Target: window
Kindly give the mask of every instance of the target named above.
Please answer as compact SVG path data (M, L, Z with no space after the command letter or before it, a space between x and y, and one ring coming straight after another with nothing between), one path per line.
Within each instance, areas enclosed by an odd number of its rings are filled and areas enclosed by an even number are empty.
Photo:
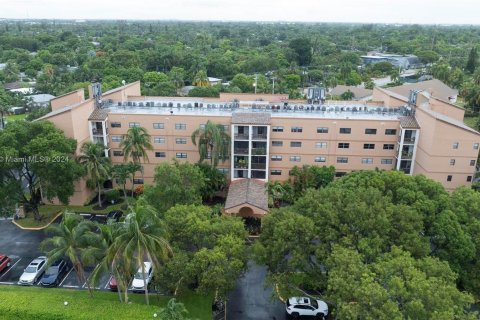
M119 122L112 122L111 125L112 128L121 128L121 123Z
M345 173L347 172L336 172L335 175L335 177L341 177L347 174Z
M452 175L448 175L447 177L447 181L450 182L452 181Z
M144 183L143 179L139 178L141 179L133 179L133 184L143 184Z
M119 150L114 150L113 152L113 156L121 156L125 155L123 153L123 151Z
M175 139L176 143L177 144L186 144L187 142L186 138L177 138Z
M283 145L283 141L272 141L272 147L282 147Z
M394 148L394 144L384 144L383 147L384 150L393 150Z
M472 176L467 176L467 180L465 181L470 182L472 181Z
M155 157L160 158L165 158L166 156L166 152L155 152Z
M164 123L153 123L153 128L156 129L164 129Z
M459 145L459 144L460 143L456 142L454 143L453 144L453 149L458 149Z
M374 129L368 128L366 129L365 130L365 134L375 135L377 133L377 129Z
M291 127L291 132L295 133L299 133L303 132L303 127Z
M375 144L364 144L363 148L366 149L375 149Z
M337 157L337 163L348 163L348 157Z
M186 124L180 123L176 123L175 125L175 129L178 130L186 130Z
M273 132L282 132L284 131L284 127L282 126L273 126L272 129Z
M450 159L450 165L453 166L455 165L455 159Z
M339 133L342 134L351 134L351 128L340 128Z
M290 161L293 162L300 162L301 160L301 156L290 156Z
M317 133L328 133L328 128L326 127L318 127L317 129Z
M229 125L223 125L224 131L228 131L229 129Z
M282 156L278 155L272 155L271 158L272 161L282 161Z
M324 149L327 148L327 142L316 142L315 145L316 148Z
M396 129L385 129L385 135L396 135L397 131Z
M349 143L338 143L338 148L343 149L348 149L349 147Z
M199 128L201 129L205 129L205 124L200 124Z
M165 138L163 137L154 137L154 143L157 144L165 144Z
M224 173L222 174L227 174L229 173L229 169L227 168L217 168L219 172Z
M282 171L280 170L271 170L270 174L273 175L277 175L277 176L282 174Z
M391 159L381 159L381 164L393 164L393 160Z
M361 161L362 164L373 164L373 158L362 158Z
M480 144L478 143L474 143L473 145L473 149L479 149Z
M129 122L129 128L138 127L140 127L140 123L136 122Z
M314 161L317 162L326 162L326 157L320 156L318 156L314 158Z
M476 160L470 160L470 166L475 166Z
M290 143L290 147L300 147L302 146L302 142L295 141L291 141Z
M176 158L187 158L187 153L177 152L176 154Z
M121 142L122 138L122 136L114 135L112 135L112 142Z

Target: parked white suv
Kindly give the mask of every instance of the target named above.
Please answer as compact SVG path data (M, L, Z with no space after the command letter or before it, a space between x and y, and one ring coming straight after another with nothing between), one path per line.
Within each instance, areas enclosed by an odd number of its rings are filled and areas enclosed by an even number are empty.
M301 316L314 316L320 319L324 319L328 314L328 305L324 301L320 300L316 300L306 297L290 297L286 302L286 311L288 315L295 319Z
M45 256L40 256L35 259L24 269L24 273L21 276L19 280L18 284L23 285L34 285L38 278L42 275L46 268L47 262L47 257Z
M132 291L141 292L145 291L144 282L144 277L147 286L148 288L149 283L151 280L153 276L153 267L151 262L144 262L144 266L145 276L142 272L142 268L140 266L137 271L137 272L134 277L131 288Z

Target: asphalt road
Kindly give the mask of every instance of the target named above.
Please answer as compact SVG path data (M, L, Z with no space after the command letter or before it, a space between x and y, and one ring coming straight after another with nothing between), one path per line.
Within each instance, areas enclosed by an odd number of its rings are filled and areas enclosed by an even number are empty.
M46 238L45 232L43 230L37 231L32 231L22 230L14 225L10 220L0 220L0 253L5 254L11 257L19 256L20 257L31 257L32 259L40 255L44 255L45 254L39 250L39 245L42 240Z
M265 287L264 281L267 273L266 267L260 266L249 260L248 265L248 269L243 277L238 281L236 289L229 294L227 305L227 320L282 320L287 319L285 311L285 305L280 301L276 299L272 301L272 294L273 290L271 286Z

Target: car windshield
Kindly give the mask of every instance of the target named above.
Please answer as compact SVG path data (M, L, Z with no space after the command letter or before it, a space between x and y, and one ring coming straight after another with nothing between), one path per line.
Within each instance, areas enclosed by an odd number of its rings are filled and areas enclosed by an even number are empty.
M58 267L53 267L49 268L46 272L45 275L48 276L56 275L58 272Z
M137 272L135 276L135 279L143 280L144 278L142 272ZM149 278L148 277L148 275L146 272L145 274L145 279Z
M32 266L28 266L25 270L26 273L35 273L37 272L37 268Z
M318 307L318 302L315 300L311 300L311 304L316 310Z

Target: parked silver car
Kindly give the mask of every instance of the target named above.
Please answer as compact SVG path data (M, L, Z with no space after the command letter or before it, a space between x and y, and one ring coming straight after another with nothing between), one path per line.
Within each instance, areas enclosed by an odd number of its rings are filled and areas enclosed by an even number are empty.
M34 285L37 280L38 280L45 270L46 269L47 261L47 257L45 256L40 256L35 259L24 269L24 273L21 276L18 282L19 285Z

